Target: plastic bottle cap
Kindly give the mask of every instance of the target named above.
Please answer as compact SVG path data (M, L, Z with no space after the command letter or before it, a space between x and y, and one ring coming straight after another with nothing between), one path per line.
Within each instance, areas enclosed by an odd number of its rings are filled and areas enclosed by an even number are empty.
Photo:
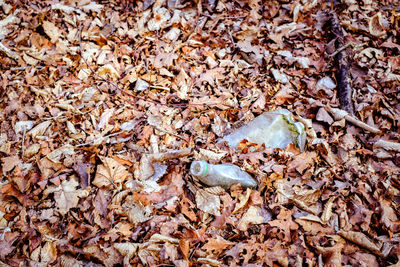
M191 174L195 176L205 176L208 170L208 166L207 162L203 160L204 161L196 161L192 162L190 169Z
M199 176L205 176L208 170L208 166L207 162L203 160L202 162L204 167L203 173Z

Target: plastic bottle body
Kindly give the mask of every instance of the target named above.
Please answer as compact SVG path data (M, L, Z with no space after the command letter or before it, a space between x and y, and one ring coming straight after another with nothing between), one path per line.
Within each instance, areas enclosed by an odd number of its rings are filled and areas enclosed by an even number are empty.
M257 117L245 125L239 128L232 133L223 138L218 142L222 142L226 141L231 147L237 148L239 142L245 139L249 141L260 145L264 143L266 147L285 149L288 144L293 143L297 144L301 150L304 150L306 136L303 123L298 122L294 122L289 111L284 109L266 112Z
M237 166L232 164L217 164L219 165L209 164L204 161L194 161L191 165L190 171L192 175L196 177L202 182L210 186L220 186L228 190L232 185L240 183L244 187L253 188L257 187L257 182L247 173L242 170Z

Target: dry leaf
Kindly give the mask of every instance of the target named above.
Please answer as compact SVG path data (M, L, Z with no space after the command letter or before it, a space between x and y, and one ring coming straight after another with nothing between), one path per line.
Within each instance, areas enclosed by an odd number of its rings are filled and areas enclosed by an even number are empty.
M44 21L43 23L43 27L44 31L50 38L52 43L56 43L56 42L59 38L61 36L61 32L59 28L53 23L48 21Z
M196 202L197 208L205 212L212 214L216 216L220 216L221 215L220 210L220 200L219 196L215 195L212 194L202 189L198 189L196 193Z
M33 139L37 139L38 137L42 136L51 124L51 122L49 121L45 121L36 126L32 129L26 134L27 137L31 136Z
M339 231L338 234L343 237L343 238L352 242L362 247L371 251L379 256L383 256L381 250L382 244L379 244L373 241L364 234L360 232L350 231Z
M76 208L78 204L80 198L88 196L88 191L82 190L77 188L79 184L72 176L69 180L65 180L57 187L52 187L45 190L47 194L54 192L55 199L57 206L58 210L61 214L65 214L72 208Z
M332 215L332 209L333 203L335 199L335 197L331 197L325 205L323 212L321 216L321 219L323 223L327 223L330 219Z
M125 167L112 158L101 157L103 164L98 166L95 177L92 184L100 188L103 187L110 187L111 185L116 186L121 185L125 181L131 178L132 176Z
M210 238L207 242L202 248L203 249L205 249L209 254L218 255L231 246L232 246L236 244L235 242L228 241L219 236L215 237L217 238Z
M268 222L271 218L272 217L259 207L255 206L251 206L242 217L237 226L238 229L242 231L246 231L249 226L249 225L256 224L260 224Z
M47 241L43 247L42 247L40 255L41 261L41 262L49 264L53 263L57 258L57 252L56 245L53 243L55 242Z

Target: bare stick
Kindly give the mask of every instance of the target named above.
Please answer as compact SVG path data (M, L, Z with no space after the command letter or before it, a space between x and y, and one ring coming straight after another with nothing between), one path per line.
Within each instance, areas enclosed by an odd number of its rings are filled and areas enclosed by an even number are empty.
M384 148L382 149L393 151L400 152L400 143L396 142L389 141L381 139L380 139L373 144L374 148Z
M343 47L345 47L343 32L337 17L335 13L331 11L329 22L332 32L336 37L335 47L337 48L337 51L341 50L340 52L336 53L335 57L338 68L336 75L338 83L338 95L340 104L342 108L351 114L354 114L354 109L352 101L352 97L353 89L350 83L351 78L350 77L349 67L350 65L349 58L346 51Z
M24 146L26 132L26 128L24 125L23 129L23 133L22 146L22 158L24 157L25 149L25 144Z
M327 106L326 109L334 116L336 120L340 120L344 118L347 121L363 129L373 133L377 134L381 132L380 129L377 128L369 125L363 122L356 118L352 115L347 112L347 111L336 108L334 108Z

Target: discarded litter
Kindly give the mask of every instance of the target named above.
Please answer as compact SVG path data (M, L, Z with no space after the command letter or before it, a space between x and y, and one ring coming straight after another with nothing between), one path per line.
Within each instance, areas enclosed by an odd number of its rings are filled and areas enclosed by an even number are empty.
M294 122L294 121L289 110L284 109L265 112L247 124L239 128L230 134L221 139L218 143L224 142L226 141L230 147L238 148L238 143L245 139L253 143L262 144L264 143L266 147L273 148L280 148L285 149L287 145L291 143L296 144L302 152L305 146L306 138L305 126L300 122Z
M219 165L210 164L203 160L204 161L193 161L191 165L190 170L191 174L205 184L209 186L220 186L228 190L232 185L240 183L244 187L253 188L257 187L257 183L249 174L242 170L238 166L231 164L217 164Z
M137 91L144 91L148 89L150 85L149 84L149 83L139 78L136 81L134 90L135 89Z

